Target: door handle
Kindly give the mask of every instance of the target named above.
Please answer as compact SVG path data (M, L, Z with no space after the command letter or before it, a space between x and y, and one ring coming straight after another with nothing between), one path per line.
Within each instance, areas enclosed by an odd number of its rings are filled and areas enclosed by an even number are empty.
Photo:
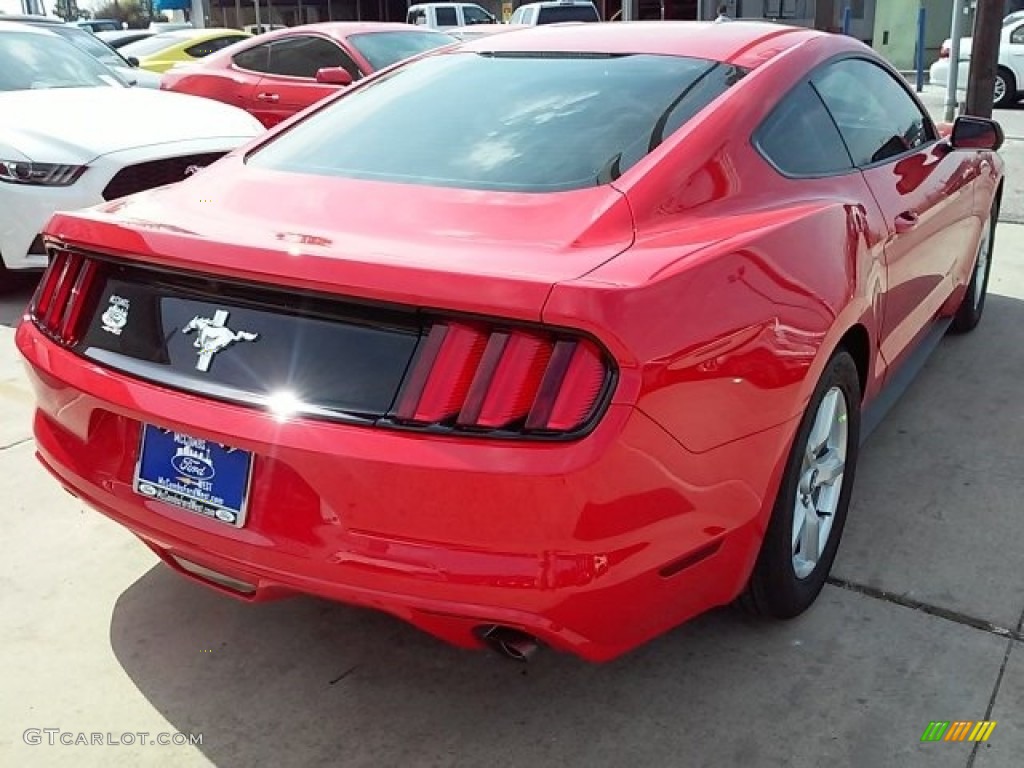
M279 101L279 95L275 93L260 93L255 97L261 101L275 103Z
M919 222L919 215L913 211L905 211L896 217L895 222L895 231L898 233L904 233L909 231L916 227Z

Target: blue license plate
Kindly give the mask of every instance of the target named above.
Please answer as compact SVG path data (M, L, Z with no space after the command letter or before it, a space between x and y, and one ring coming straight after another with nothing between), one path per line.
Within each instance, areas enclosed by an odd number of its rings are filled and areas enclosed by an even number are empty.
M237 527L244 525L252 461L251 453L206 440L144 424L133 489L141 495L168 503Z

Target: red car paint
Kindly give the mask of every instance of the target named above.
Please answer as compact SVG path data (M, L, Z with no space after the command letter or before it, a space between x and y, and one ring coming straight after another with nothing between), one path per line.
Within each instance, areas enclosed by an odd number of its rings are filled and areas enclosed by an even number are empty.
M358 70L356 79L373 73L376 69L352 41L353 37L384 32L420 35L425 33L440 34L398 23L362 22L326 22L282 29L262 34L207 57L189 66L175 69L164 74L161 81L161 89L210 98L245 109L270 128L344 87L320 82L313 78L286 76L248 70L237 65L234 60L240 53L278 41L287 41L302 37L313 37L329 41L341 48ZM449 44L457 43L453 37Z
M595 426L573 439L548 442L386 429L298 418L190 394L123 374L57 344L28 318L16 336L39 401L34 422L40 460L68 490L135 532L175 569L176 556L252 586L252 601L301 591L388 611L458 646L480 647L479 626L514 626L557 648L596 661L611 659L704 611L734 600L749 579L795 430L826 361L844 338L862 338L866 405L937 317L955 310L969 280L982 225L1002 179L1002 163L993 152L940 152L935 144L875 170L819 179L785 179L755 150L750 137L780 97L816 66L838 55L874 56L855 40L806 30L734 23L721 25L638 24L537 29L469 44L469 49L642 52L703 57L753 69L738 85L611 184L555 194L501 193L295 175L244 167L245 149L178 185L53 219L47 230L52 243L152 267L400 306L575 330L596 339L612 362L614 382ZM255 455L248 522L238 530L134 493L132 481L142 422L251 450ZM919 210L919 226L897 232L899 213Z

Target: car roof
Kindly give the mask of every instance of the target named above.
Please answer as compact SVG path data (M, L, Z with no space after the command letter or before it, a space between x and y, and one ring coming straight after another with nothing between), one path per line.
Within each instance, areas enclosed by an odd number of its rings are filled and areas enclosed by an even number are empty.
M491 35L464 43L458 50L486 53L564 52L569 53L642 54L685 56L729 63L751 69L775 56L808 40L829 34L809 29L762 22L733 21L726 24L688 21L637 21L628 23L597 22L584 24L544 25L524 29L513 35Z
M590 0L538 0L540 1L528 3L520 6L520 8L537 7L558 7L589 6L596 7L594 2Z
M183 41L203 37L214 37L225 34L235 34L245 36L246 34L241 30L230 28L184 28L186 29L168 30L151 35L148 39L175 40Z
M7 21L5 15L4 19L0 19L0 31L13 32L26 32L32 34L47 35L53 37L58 36L42 27L43 25L28 24L19 22L13 22Z
M62 26L66 24L63 21L45 16L17 14L1 14L0 20L7 22L25 23L39 25L53 25Z
M445 34L436 29L397 22L320 22L309 24L272 30L258 36L258 40L265 41L307 32L316 32L333 37L345 37L358 34L375 32L396 31Z

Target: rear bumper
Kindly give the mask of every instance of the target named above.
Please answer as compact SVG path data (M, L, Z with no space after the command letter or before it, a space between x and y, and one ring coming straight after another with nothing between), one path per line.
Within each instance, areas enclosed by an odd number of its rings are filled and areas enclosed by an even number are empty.
M136 533L173 567L186 574L182 560L220 574L205 582L237 597L256 601L299 591L392 613L443 639L468 648L481 645L473 629L493 623L518 628L552 646L594 661L611 659L692 616L732 600L745 583L758 548L788 428L781 427L700 455L690 454L649 418L628 405L613 405L594 433L573 443L531 443L440 438L321 422L282 422L260 412L163 389L109 371L53 345L27 322L16 336L38 398L35 427L39 458L68 490ZM132 482L141 422L145 421L255 452L248 523L239 530L133 493Z

